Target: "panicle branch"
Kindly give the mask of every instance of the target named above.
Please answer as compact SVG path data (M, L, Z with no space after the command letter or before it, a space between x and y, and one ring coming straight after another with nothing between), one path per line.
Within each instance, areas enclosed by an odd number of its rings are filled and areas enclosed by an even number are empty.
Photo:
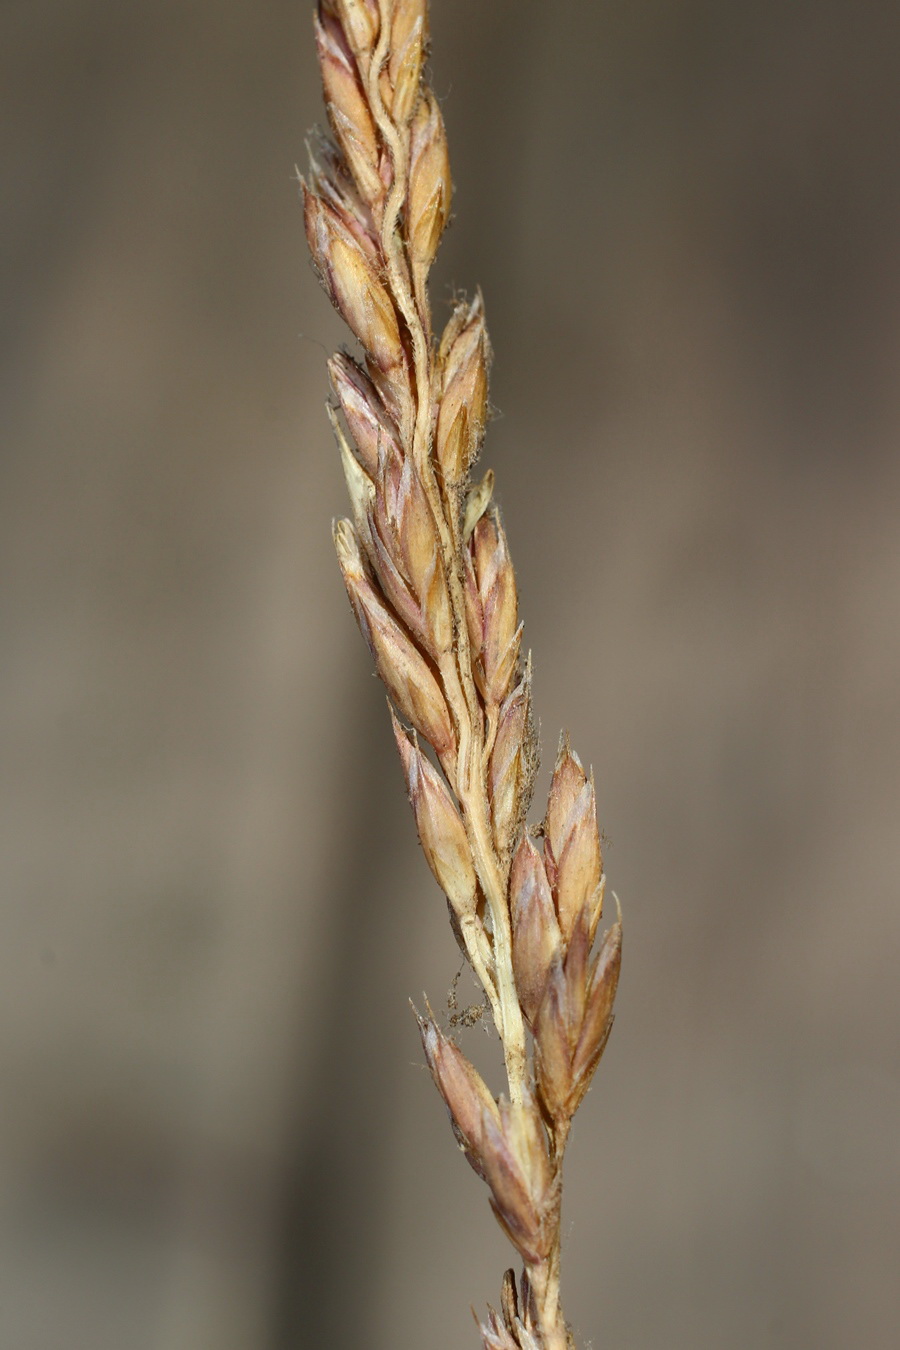
M335 401L329 411L347 483L352 516L335 524L335 545L350 601L392 705L393 726L423 853L447 900L454 932L487 996L504 1052L509 1093L497 1099L429 1010L417 1018L427 1061L465 1156L489 1187L491 1208L523 1262L522 1275L505 1274L500 1313L491 1309L480 1329L486 1350L565 1350L573 1344L559 1305L560 1211L563 1154L573 1115L587 1090L610 1031L621 952L621 922L614 923L595 946L605 887L593 781L562 738L543 825L530 832L526 826L538 756L532 718L530 657L523 661L515 575L493 491L493 473L471 480L484 437L491 356L481 295L457 302L441 337L434 339L426 280L449 217L452 187L442 110L423 78L428 36L426 0L319 0L314 27L330 134L314 139L304 191L306 231L313 262L324 288L358 344L358 353L338 352L327 363Z

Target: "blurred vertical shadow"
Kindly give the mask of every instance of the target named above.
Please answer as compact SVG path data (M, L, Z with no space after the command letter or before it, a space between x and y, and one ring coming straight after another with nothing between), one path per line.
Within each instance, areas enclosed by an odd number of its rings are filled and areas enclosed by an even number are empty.
M310 1076L316 1092L303 1094L293 1132L299 1147L287 1161L282 1188L283 1203L276 1223L270 1350L296 1350L310 1346L351 1347L371 1343L370 1297L378 1281L379 1215L383 1210L385 1152L379 1143L388 1127L391 1098L383 1077L391 1069L370 1026L375 986L384 987L395 932L378 885L389 869L382 864L392 841L390 793L372 785L390 783L397 777L382 722L373 717L369 698L358 700L344 745L352 748L352 764L339 778L347 786L341 803L350 842L332 889L334 923L327 949L330 968L314 1037L316 1048Z

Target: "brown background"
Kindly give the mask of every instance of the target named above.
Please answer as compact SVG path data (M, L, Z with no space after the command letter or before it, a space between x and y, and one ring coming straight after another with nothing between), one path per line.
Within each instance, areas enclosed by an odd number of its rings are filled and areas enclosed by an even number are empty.
M467 1305L495 1299L507 1251L425 1073L405 998L424 989L440 1005L459 961L436 890L415 847L381 697L343 597L328 532L345 499L324 413L324 353L343 336L307 265L293 166L320 111L307 4L286 0L2 0L2 147L2 815L0 819L0 1345L7 1350L458 1350L476 1343ZM597 1350L893 1350L900 1321L900 907L898 903L900 352L900 11L888 3L435 0L433 73L451 134L458 215L437 267L436 300L482 283L497 356L489 448L518 568L547 762L562 724L596 769L609 875L627 914L618 1026L572 1143L566 1215L568 1315ZM476 1028L465 1043L488 1062L497 1048Z

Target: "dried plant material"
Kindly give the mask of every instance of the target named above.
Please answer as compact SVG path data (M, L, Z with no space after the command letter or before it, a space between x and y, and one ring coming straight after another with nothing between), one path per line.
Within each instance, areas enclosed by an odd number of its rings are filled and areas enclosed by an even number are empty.
M482 1335L485 1350L520 1350L520 1343L503 1324L494 1310L490 1309L486 1323L479 1324L479 1329Z
M434 1081L445 1101L456 1137L472 1166L481 1177L486 1178L484 1158L485 1149L484 1132L486 1123L491 1121L499 1130L499 1109L482 1078L454 1043L444 1036L432 1018L422 1018L417 1015L423 1046Z
M394 730L406 778L409 797L415 815L421 846L437 882L445 893L453 911L459 920L476 915L477 880L470 848L461 816L441 778L415 742L411 741L394 717Z
M366 639L378 670L398 711L431 743L437 754L449 756L455 744L455 735L449 710L439 684L425 658L408 636L367 574L363 564L359 543L350 521L342 520L335 525L335 544L348 593L362 631Z
M334 354L327 366L337 405L329 410L348 489L353 518L335 525L335 543L349 598L391 702L394 731L423 853L448 902L453 930L485 992L503 1051L509 1092L496 1100L479 1073L428 1012L418 1020L425 1055L460 1146L488 1187L492 1211L522 1260L521 1275L505 1274L500 1308L479 1324L485 1350L569 1350L574 1345L559 1303L561 1166L573 1115L586 1092L609 1035L621 955L621 923L613 924L594 947L605 887L593 781L563 738L555 766L539 849L525 826L538 758L532 719L530 658L523 664L515 573L494 496L494 472L469 479L484 438L491 356L481 295L456 305L441 338L434 339L426 280L449 217L452 188L442 111L422 75L427 43L426 0L319 0L315 32L331 139L314 140L304 194L307 239L322 284L362 351Z
M611 1029L613 1003L617 986L621 954L621 925L617 922L604 936L598 953L589 966L589 919L583 915L563 956L557 956L552 965L535 1027L535 1060L539 1093L554 1132L566 1133L573 1115L587 1090Z
M497 711L496 732L489 762L488 785L496 846L504 859L510 855L514 843L525 821L531 802L534 778L538 763L538 753L531 716L531 671L529 662L520 681Z
M362 369L344 353L337 353L330 359L328 366L331 383L350 433L351 441L363 468L372 479L376 476L381 450L386 456L399 455L398 430L381 402L371 381Z
M441 340L437 362L437 373L441 383L441 396L436 425L434 453L446 484L451 487L463 482L481 447L487 411L488 373L491 353L484 321L484 307L480 292L470 304L461 303L457 306Z
M516 984L524 1014L532 1027L543 1003L551 968L561 959L562 939L543 860L529 837L525 835L520 841L511 869L509 889L513 929L513 959Z
M449 217L450 201L450 178L448 150L441 111L434 94L429 90L424 90L415 114L411 132L409 187L406 209L409 253L414 272L425 276L436 254L440 240Z

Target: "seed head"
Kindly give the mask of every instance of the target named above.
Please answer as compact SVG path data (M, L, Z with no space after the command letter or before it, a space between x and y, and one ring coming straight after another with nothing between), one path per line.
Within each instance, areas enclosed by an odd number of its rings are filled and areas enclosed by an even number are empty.
M621 945L618 923L591 954L605 893L593 784L564 739L556 763L539 851L525 827L538 757L532 715L530 656L523 666L516 580L493 491L493 470L472 482L487 419L490 351L481 296L457 304L437 345L432 334L427 278L449 218L452 185L442 110L422 76L427 49L427 0L318 0L314 27L331 137L314 136L304 191L306 231L315 269L362 353L333 355L328 368L336 404L329 409L354 518L336 522L335 543L348 595L391 703L394 730L423 853L450 906L451 926L484 990L502 1044L511 1100L495 1099L476 1069L429 1015L418 1020L426 1057L461 1148L489 1187L491 1208L525 1264L518 1287L511 1271L504 1278L501 1315L491 1309L480 1327L485 1350L574 1350L558 1301L561 1166L572 1114L588 1087L611 1027Z

